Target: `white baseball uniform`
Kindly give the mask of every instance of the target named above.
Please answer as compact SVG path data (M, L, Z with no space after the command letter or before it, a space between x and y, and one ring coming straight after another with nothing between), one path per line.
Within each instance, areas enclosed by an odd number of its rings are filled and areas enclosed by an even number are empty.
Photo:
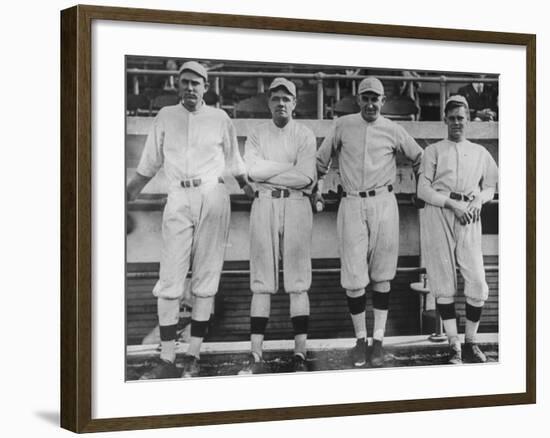
M162 233L163 242L160 266L160 277L153 291L154 296L170 299L180 298L184 290L184 283L190 264L192 268L191 291L195 296L208 297L216 294L222 268L229 226L230 206L229 196L224 184L220 183L220 177L225 173L240 175L245 173L244 164L239 153L235 130L231 121L224 111L203 105L196 112L190 112L181 104L162 108L156 117L147 139L137 171L141 175L153 177L163 165L169 185L167 203L163 214Z
M284 288L286 292L296 292L307 291L311 284L311 249L312 215L311 205L307 196L315 179L315 164L316 140L312 130L291 119L283 128L277 127L271 120L259 125L246 140L244 157L249 176L255 183L257 195L253 202L250 219L250 251L251 291L258 293L276 293L278 289L279 258L282 258L284 275ZM288 170L266 180L264 170L282 167Z
M477 301L486 301L488 294L488 288L485 278L482 250L482 239L481 220L462 226L453 211L443 207L451 192L462 195L475 196L482 190L496 187L498 179L498 168L490 153L482 146L466 140L458 143L446 139L426 147L421 167L418 188L418 196L426 202L422 224L422 237L421 246L431 291L438 297L450 298L456 296L457 286L456 266L458 266L464 278L464 296ZM459 201L467 205L468 201Z
M415 169L420 165L422 150L413 138L400 125L380 115L374 122L368 122L358 113L336 119L331 131L324 140L317 154L317 168L320 175L327 174L332 155L337 155L340 175L345 194L340 203L337 220L337 229L341 262L341 286L349 291L365 288L372 279L374 289L378 292L389 292L389 280L394 278L396 272L399 241L399 219L397 202L394 194L390 188L396 181L396 152L402 153L411 160Z

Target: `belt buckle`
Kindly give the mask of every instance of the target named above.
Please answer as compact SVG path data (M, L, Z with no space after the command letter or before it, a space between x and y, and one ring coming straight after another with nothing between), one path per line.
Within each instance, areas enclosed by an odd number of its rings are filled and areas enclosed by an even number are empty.
M367 194L369 197L373 197L376 196L376 190L374 189L369 191L368 190Z
M284 190L281 190L282 196L284 198L288 198L290 195L290 191L286 189L282 189Z
M272 198L280 198L281 196L281 191L279 190L274 190L271 192Z
M362 198L366 198L368 196L367 192L358 192L358 195Z
M451 199L456 200L462 200L462 196L460 194L453 192L451 192L449 196Z
M184 180L180 182L180 185L185 188L198 187L201 185L202 181L199 177L198 179Z

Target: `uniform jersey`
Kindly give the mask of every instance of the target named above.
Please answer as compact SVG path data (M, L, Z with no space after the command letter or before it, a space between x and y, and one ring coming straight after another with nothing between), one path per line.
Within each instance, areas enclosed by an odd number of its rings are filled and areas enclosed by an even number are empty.
M263 123L253 130L247 139L245 146L245 162L248 173L256 188L262 191L277 189L296 189L310 193L315 176L315 163L316 141L314 134L309 128L291 119L283 128L279 128L271 121ZM268 168L278 164L286 164L295 171L302 174L302 178L285 179L277 178L263 179L258 168Z
M482 146L466 140L458 143L446 139L426 147L421 167L418 186L418 196L427 203L423 213L421 240L423 257L431 290L436 297L452 298L456 293L457 289L456 267L460 269L464 279L464 293L466 297L478 301L486 301L488 294L488 287L485 278L482 250L482 233L480 221L464 225L460 224L452 210L444 208L445 202L449 197L450 192L476 197L483 189L496 188L498 179L498 171L496 163L488 151ZM467 205L468 201L459 201Z
M467 140L457 143L447 140L443 140L427 147L422 161L421 174L418 184L418 189L422 194L424 200L430 204L443 208L449 192L454 192L469 195L474 195L487 187L496 188L498 177L498 171L496 163L488 151L482 146L471 142Z
M249 176L253 180L258 193L253 202L250 219L250 252L251 290L256 293L275 293L278 289L279 258L283 258L284 288L286 292L298 292L307 291L311 284L311 248L312 214L310 203L305 193L310 191L315 178L315 162L316 142L313 131L301 124L291 120L283 128L279 128L271 121L259 125L249 136L245 145L245 161ZM273 197L273 190L288 190L288 196ZM274 173L278 174L266 179L266 175Z
M359 191L365 191L395 183L396 175L396 161L395 156L397 152L402 153L412 161L414 170L418 169L422 154L422 150L411 136L398 124L380 115L374 122L366 122L359 113L337 118L332 130L324 140L317 154L317 167L320 175L327 174L332 154L338 154L339 171L344 191L348 192Z
M162 108L156 116L145 144L141 159L138 165L137 172L148 177L154 176L163 164L170 189L180 187L180 182L184 180L200 178L206 181L216 179L224 174L239 175L245 173L244 165L240 156L234 127L228 115L222 110L203 105L195 112L189 111L181 104Z
M387 189L396 181L396 153L400 152L412 161L414 170L420 165L422 150L413 138L399 125L381 116L372 122L368 122L358 113L337 119L330 133L324 140L317 154L317 168L320 175L326 174L333 154L338 156L339 170L343 188L347 195L340 202L337 220L337 229L341 262L341 279L342 287L348 290L362 289L372 280L374 289L379 292L389 292L389 280L394 278L397 265L399 229L398 209L395 195ZM379 189L374 197L360 197L359 192L367 192L374 189Z
M153 122L137 171L142 175L152 177L163 165L169 184L168 200L163 213L162 234L163 243L161 252L160 277L152 292L155 296L168 299L180 299L184 292L184 283L188 270L192 265L191 292L195 295L203 297L212 296L217 292L224 256L224 249L228 236L230 208L229 196L224 184L219 183L219 178L225 173L236 175L245 173L244 164L240 156L235 131L230 119L224 111L203 105L196 112L190 112L181 104L162 108ZM201 180L198 185L181 185L191 180ZM178 321L160 321L161 325L170 325Z

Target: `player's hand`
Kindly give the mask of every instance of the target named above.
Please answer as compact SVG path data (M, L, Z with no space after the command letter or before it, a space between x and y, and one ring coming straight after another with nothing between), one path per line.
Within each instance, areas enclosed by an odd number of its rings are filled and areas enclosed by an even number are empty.
M486 115L487 121L494 121L496 118L496 113L492 110L488 108L484 110Z
M325 201L321 193L319 192L315 192L311 194L310 199L312 206L313 212L315 213L319 213L323 211L325 206Z
M474 222L476 222L480 220L481 209L482 205L481 200L476 197L471 201L470 201L467 207L468 212L471 214L473 223Z
M247 198L252 200L255 196L255 192L253 187L249 184L245 184L242 188L242 189L247 197Z
M128 213L127 212L126 219L126 233L127 235L133 232L135 228L135 221L132 215Z
M452 209L455 215L461 224L465 225L469 224L473 222L473 218L472 214L468 209L468 205L464 205L463 203L457 202L452 203Z
M126 203L130 203L136 201L140 193L139 191L128 189L126 191Z
M494 119L496 115L491 109L487 108L482 110L478 110L476 113L476 119L478 119L481 121L494 121Z
M425 207L425 201L413 194L411 197L411 202L414 207L418 209L421 209Z

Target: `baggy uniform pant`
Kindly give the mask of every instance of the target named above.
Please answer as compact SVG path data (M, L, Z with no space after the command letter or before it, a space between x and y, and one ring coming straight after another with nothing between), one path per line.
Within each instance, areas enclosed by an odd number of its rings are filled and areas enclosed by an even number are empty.
M284 276L284 291L289 292L298 292L310 290L311 282L311 249L312 227L312 212L309 200L300 193L298 196L286 198L256 198L253 203L250 218L250 286L253 293L277 293L279 286L279 261L282 257Z
M180 299L184 292L184 283L190 267L192 268L191 285L192 294L199 297L213 297L217 292L223 265L225 248L228 236L230 216L230 199L225 185L217 182L212 182L193 188L180 189L170 192L163 215L162 228L162 248L160 264L160 277L152 293L159 298Z
M451 210L426 204L423 213L421 247L430 287L436 298L442 297L451 298L457 294L457 277L456 270L458 266L464 279L464 295L468 298L478 301L486 301L488 297L488 287L485 277L482 250L482 238L481 221L465 225L461 225L459 221Z
M341 263L341 286L347 290L355 290L365 288L371 280L375 282L384 282L392 280L396 273L399 242L399 216L397 202L394 194L389 192L370 197L364 198L356 196L349 196L342 198L337 215L337 230Z

